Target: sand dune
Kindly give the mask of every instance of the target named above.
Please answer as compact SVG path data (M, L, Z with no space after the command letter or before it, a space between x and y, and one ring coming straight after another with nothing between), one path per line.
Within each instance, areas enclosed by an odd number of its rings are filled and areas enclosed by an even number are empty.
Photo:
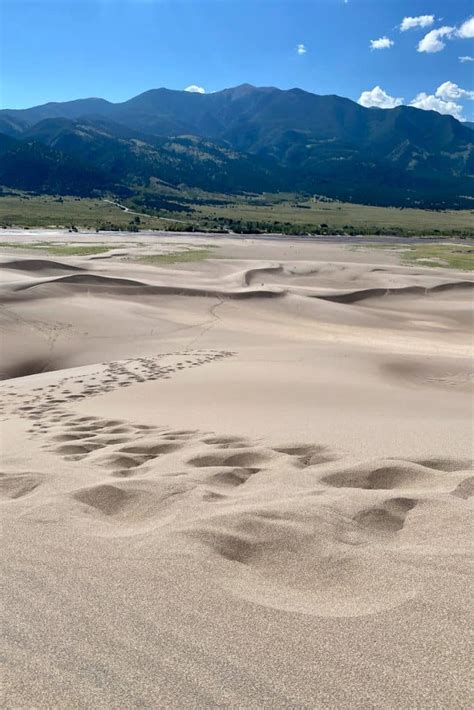
M79 266L75 266L71 264L67 264L49 259L32 259L25 258L6 261L2 261L1 268L4 269L13 269L11 270L39 273L44 275L53 274L53 275L57 272L63 272L80 271L83 269Z
M0 485L3 531L5 707L73 707L398 708L469 707L470 520L472 513L472 281L465 273L398 266L392 255L296 242L240 242L219 238L217 256L201 262L153 266L134 261L134 253L171 251L170 238L146 237L136 246L124 235L109 236L107 258L2 257L2 470ZM200 243L186 235L175 240L180 249Z
M432 293L454 289L473 288L473 283L469 281L456 281L452 283L443 283L432 287L408 286L397 288L376 288L351 291L340 294L333 294L319 297L327 300L331 300L341 303L352 303L371 298L404 295L428 295Z

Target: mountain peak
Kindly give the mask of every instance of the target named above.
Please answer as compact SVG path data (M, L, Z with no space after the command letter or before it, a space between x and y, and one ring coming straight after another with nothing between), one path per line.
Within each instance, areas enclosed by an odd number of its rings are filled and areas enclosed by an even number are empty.
M128 167L123 180L173 179L217 191L232 188L254 191L258 188L323 194L340 199L380 204L460 206L472 190L473 131L450 116L408 107L389 109L367 109L348 99L335 95L321 96L295 88L284 90L274 87L258 87L246 83L211 94L198 94L162 88L152 89L122 103L112 103L99 99L87 99L46 105L20 111L0 111L0 131L20 141L33 140L66 152L78 150L76 157L83 158L92 144L90 160L103 167L107 158L124 152L123 164ZM193 152L182 136L193 136L202 153ZM175 167L177 158L174 151L187 156L180 174ZM134 145L125 143L138 138L145 147L139 156ZM87 127L64 124L64 120L87 122Z
M239 92L244 92L257 90L256 86L249 83L244 83L242 84L235 86L237 87L231 87L224 90L228 91Z
M254 94L260 94L274 92L278 92L283 91L275 87L258 87L248 83L244 83L235 87L232 87L225 89L217 93L224 93L231 94L239 97Z

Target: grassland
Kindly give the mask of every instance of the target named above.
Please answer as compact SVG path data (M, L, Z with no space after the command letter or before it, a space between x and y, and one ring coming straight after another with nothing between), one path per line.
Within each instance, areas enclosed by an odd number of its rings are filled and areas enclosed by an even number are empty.
M177 263L183 263L200 261L211 257L213 254L211 249L189 249L189 250L164 254L156 254L139 257L137 260L143 263L154 265L159 265Z
M446 267L469 271L474 271L474 247L468 245L458 244L429 244L425 245L413 245L402 251L401 256L402 263L409 265L427 266L434 267Z
M0 247L4 247L9 248L25 250L33 250L55 256L85 256L103 253L109 251L111 247L94 245L87 246L79 245L63 245L50 242L32 243L27 243L5 242L0 240Z
M52 227L97 229L120 229L127 230L134 226L149 229L162 229L168 223L153 216L140 216L140 223L135 223L135 216L101 199L94 199L67 197L14 195L0 196L0 226L7 227L45 228Z
M285 227L297 227L304 233L311 233L315 227L318 233L376 234L397 234L409 236L436 235L474 236L474 210L450 211L437 211L378 207L346 203L330 202L313 199L299 200L293 195L263 195L258 198L241 198L237 201L211 205L197 206L195 210L215 223L230 224L234 221L270 225L285 232Z
M401 246L398 244L389 244L363 243L356 245L351 245L351 249L365 248L391 250L398 253L401 264L410 266L420 266L436 268L450 268L468 271L474 271L474 246L469 239L470 243L464 244L458 242L444 243L409 244Z
M426 235L474 237L474 210L448 211L436 211L366 206L297 196L290 194L273 194L232 196L206 193L194 190L181 191L174 189L171 196L177 203L179 198L189 211L185 216L179 212L141 208L147 212L136 215L104 200L68 197L36 196L21 194L0 196L0 227L61 227L74 229L138 231L142 229L150 230L195 231L228 231L240 233L329 234L422 236ZM132 197L126 203L131 210L137 209Z

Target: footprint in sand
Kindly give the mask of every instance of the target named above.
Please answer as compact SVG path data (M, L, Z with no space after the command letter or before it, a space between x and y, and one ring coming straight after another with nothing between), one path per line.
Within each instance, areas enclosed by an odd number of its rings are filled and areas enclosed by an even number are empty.
M43 477L39 474L31 473L26 473L12 474L0 473L0 497L15 500L31 494L41 483Z
M404 526L407 515L417 504L417 499L400 497L401 498L390 498L384 501L381 505L370 507L359 512L351 519L363 528L377 535L383 534L388 535L394 534L401 530Z

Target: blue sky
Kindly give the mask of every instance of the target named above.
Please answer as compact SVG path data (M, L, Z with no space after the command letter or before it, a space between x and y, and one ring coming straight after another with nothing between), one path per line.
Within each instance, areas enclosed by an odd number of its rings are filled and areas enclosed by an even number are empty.
M195 84L209 92L244 83L284 88L299 87L320 94L336 93L370 105L390 106L402 102L453 114L474 121L474 60L473 22L466 22L474 14L472 2L465 0L255 0L0 0L1 30L0 102L3 108L21 108L50 101L60 101L95 95L118 102L154 87L182 89ZM418 18L405 23L405 32L399 27L405 17Z

